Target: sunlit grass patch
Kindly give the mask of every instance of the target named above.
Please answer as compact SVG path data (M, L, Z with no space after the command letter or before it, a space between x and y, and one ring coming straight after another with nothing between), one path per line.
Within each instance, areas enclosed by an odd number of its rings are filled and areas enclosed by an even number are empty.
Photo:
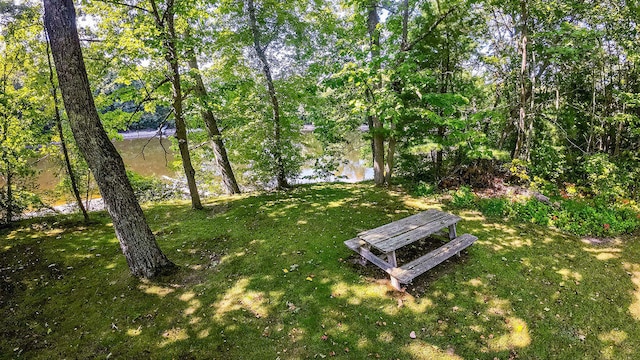
M450 359L537 358L640 358L640 279L640 244L632 237L598 246L533 224L487 220L476 212L460 212L459 234L472 233L480 238L471 248L414 280L403 294L390 288L386 274L372 266L362 267L342 242L363 231L429 208L442 207L432 198L413 198L396 189L391 193L368 184L302 186L289 191L208 199L203 211L192 211L188 203L178 201L146 206L144 210L160 245L169 258L182 268L176 275L144 282L131 277L106 214L95 214L95 222L86 226L74 216L31 220L0 234L0 309L5 315L0 321L0 358L80 358L99 357L124 358L270 358L291 359L316 358Z

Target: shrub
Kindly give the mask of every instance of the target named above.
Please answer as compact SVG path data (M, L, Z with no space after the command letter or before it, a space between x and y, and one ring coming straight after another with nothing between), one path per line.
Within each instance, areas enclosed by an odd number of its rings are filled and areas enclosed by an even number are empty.
M518 220L539 224L544 225L549 225L550 223L552 207L539 201L535 199L530 199L521 204L517 202L513 204L514 217Z
M531 179L529 173L529 163L525 161L518 159L514 159L509 163L505 164L508 170L508 174L511 181L518 183L527 184Z
M503 218L509 215L511 209L511 205L509 200L501 197L495 198L489 198L480 200L478 203L479 210L487 217L492 218Z
M143 202L147 202L167 200L181 197L181 193L178 188L169 184L163 182L154 177L146 177L131 171L127 170L127 176L139 201Z
M455 208L469 208L474 207L476 201L476 197L468 186L462 186L457 190L451 192L452 199L451 202L451 206Z
M628 204L610 205L604 202L579 200L564 200L555 207L546 204L534 199L530 199L524 202L513 202L506 198L490 198L477 201L477 208L488 218L505 218L548 226L552 225L559 229L578 236L615 236L625 234L632 234L640 229L640 214ZM456 204L460 205L464 203L463 197L454 197ZM459 207L473 208L473 204Z
M8 207L11 206L12 216L11 222L17 219L26 211L38 211L46 207L39 196L23 189L13 189L12 201L9 204L9 200L7 197L6 188L0 188L0 225L6 224Z
M414 191L414 195L422 197L431 195L435 193L436 187L423 181L419 181L419 183L415 186Z
M583 170L586 175L585 187L590 191L590 193L607 201L611 201L625 197L627 193L626 185L627 181L624 170L620 169L616 163L612 162L607 154L598 153L585 158L583 165Z
M632 209L627 207L613 206L607 206L603 204L592 204L584 202L570 200L563 202L562 207L557 213L554 223L556 227L571 233L583 236L587 235L600 236L613 236L623 234L630 234L640 228L640 220L637 213Z

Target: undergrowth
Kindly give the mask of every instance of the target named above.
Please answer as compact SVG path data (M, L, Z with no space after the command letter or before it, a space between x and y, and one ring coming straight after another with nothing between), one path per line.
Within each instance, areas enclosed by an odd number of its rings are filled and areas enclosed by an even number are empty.
M572 234L582 236L595 236L602 237L632 234L640 229L640 213L628 204L607 204L603 201L583 199L579 200L558 198L544 202L535 198L517 199L502 197L478 198L467 186L451 192L450 206L459 209L478 209L486 216L490 218L504 218L547 226L552 226Z

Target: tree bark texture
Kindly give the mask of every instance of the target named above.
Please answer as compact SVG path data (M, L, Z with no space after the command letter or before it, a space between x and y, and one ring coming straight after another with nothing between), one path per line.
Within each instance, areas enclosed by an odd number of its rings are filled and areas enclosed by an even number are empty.
M375 104L375 90L380 89L380 84L378 72L380 69L379 59L380 55L380 32L378 28L379 18L377 11L377 1L371 1L368 6L367 26L370 39L370 52L371 58L370 60L373 64L373 68L376 74L373 86L374 91L371 91L371 102ZM371 116L373 126L370 130L373 140L373 153L374 183L378 186L384 186L385 180L384 142L383 125L378 115L374 113Z
M92 171L99 187L107 209L112 219L115 232L132 274L141 277L152 277L175 266L167 259L158 246L154 236L149 227L125 173L124 163L103 128L96 110L83 59L77 31L75 10L71 0L44 0L45 16L45 25L49 38L58 76L59 84L66 109L74 136L80 150Z
M272 105L274 132L274 148L271 149L276 163L276 185L279 190L289 186L287 182L282 149L281 129L280 110L279 103L273 80L269 63L265 53L266 48L262 46L261 39L261 34L257 23L255 6L253 0L247 0L247 8L249 20L254 42L254 48L259 59L262 65L262 70L266 79L269 97Z
M195 81L194 91L200 102L201 110L201 115L204 121L215 157L217 166L222 178L223 188L227 194L239 194L241 193L228 157L226 149L217 122L216 118L207 103L208 94L200 73L195 53L192 50L189 56L189 65L191 74Z
M163 36L163 43L165 56L169 69L169 76L172 87L172 104L176 126L176 131L175 136L178 142L178 146L187 182L193 209L203 209L195 180L195 170L192 164L189 149L186 125L184 117L183 104L183 97L181 85L181 76L179 66L179 59L177 47L177 39L174 22L175 21L174 6L173 0L168 0L166 11L162 17L158 11L155 1L152 0L151 3L157 27Z

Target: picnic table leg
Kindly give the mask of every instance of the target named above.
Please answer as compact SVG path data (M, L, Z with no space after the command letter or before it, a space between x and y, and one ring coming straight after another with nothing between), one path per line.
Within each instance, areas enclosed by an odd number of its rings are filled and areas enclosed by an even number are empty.
M453 224L449 226L449 237L451 241L457 237L456 224ZM455 254L459 257L460 257L460 253L459 251Z
M452 240L456 238L457 236L456 228L456 224L453 224L449 226L449 236L450 240Z
M363 256L361 256L360 263L360 265L365 266L366 266L368 260ZM362 244L361 243L361 248L365 249L366 250L370 250L370 245L366 243Z
M385 254L387 259L387 261L393 268L397 267L397 261L395 251L391 251L391 252ZM399 280L392 276L390 276L390 280L391 284L395 289L400 290L401 290Z

